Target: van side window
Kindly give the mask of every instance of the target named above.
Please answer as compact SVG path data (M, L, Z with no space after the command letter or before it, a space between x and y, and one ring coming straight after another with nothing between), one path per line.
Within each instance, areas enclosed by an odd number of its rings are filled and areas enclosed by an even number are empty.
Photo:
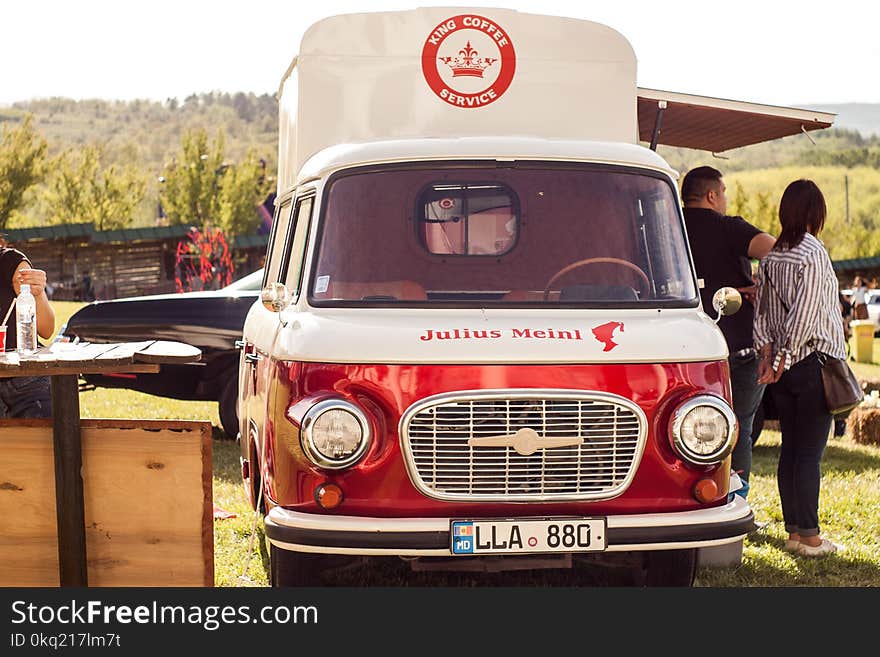
M306 241L315 197L299 198L294 212L293 227L293 237L291 246L289 250L289 257L284 280L285 284L295 297L298 297L302 275L302 267Z
M288 199L281 204L273 224L271 237L268 247L268 259L266 265L266 276L264 285L269 283L278 281L281 264L285 251L285 245L290 224L292 200Z
M418 204L419 236L424 247L431 253L441 255L481 255L496 256L509 252L516 242L519 225L518 201L515 194L508 186L495 183L480 184L476 183L458 184L434 183L421 194Z

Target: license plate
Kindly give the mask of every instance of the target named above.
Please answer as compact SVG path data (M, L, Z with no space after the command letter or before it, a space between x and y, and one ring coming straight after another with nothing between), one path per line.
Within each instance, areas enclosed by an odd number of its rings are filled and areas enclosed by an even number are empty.
M560 553L601 551L606 548L605 518L561 518L534 520L452 520L450 528L451 550L454 555L472 555L502 553Z

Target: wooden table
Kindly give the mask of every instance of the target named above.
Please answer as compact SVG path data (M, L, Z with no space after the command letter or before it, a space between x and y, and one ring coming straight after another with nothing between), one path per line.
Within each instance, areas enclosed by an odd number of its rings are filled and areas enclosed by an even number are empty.
M147 341L132 343L98 344L90 343L56 343L48 347L42 347L32 356L20 356L15 352L0 353L0 378L31 376L49 376L51 381L56 497L60 586L87 586L87 571L84 512L78 378L80 374L119 373L158 373L160 364L196 362L201 359L201 350L185 343L161 341Z

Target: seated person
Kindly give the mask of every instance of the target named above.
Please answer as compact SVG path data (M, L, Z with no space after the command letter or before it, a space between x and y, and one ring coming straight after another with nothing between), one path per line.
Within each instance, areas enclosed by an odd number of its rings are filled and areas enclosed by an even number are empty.
M53 309L46 294L46 271L34 268L24 253L0 243L0 317L4 317L19 293L21 284L28 284L36 301L37 336L47 339L53 335L55 328L55 318ZM52 417L49 376L4 378L0 379L0 417L25 418ZM7 323L6 351L14 351L16 346L15 314L13 310Z

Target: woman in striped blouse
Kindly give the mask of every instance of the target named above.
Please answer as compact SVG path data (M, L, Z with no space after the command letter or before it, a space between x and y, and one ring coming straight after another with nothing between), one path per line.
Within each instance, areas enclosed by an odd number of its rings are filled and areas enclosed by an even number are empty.
M825 224L826 206L821 190L810 180L797 180L787 187L780 202L779 215L782 229L774 247L761 263L757 280L754 340L760 354L759 383L778 383L771 389L779 416L782 441L777 473L779 494L788 538L783 549L805 556L823 556L841 548L819 535L818 506L821 474L820 463L833 419L825 404L821 374L821 354L845 360L846 355L837 294L838 285L828 253L817 237Z

